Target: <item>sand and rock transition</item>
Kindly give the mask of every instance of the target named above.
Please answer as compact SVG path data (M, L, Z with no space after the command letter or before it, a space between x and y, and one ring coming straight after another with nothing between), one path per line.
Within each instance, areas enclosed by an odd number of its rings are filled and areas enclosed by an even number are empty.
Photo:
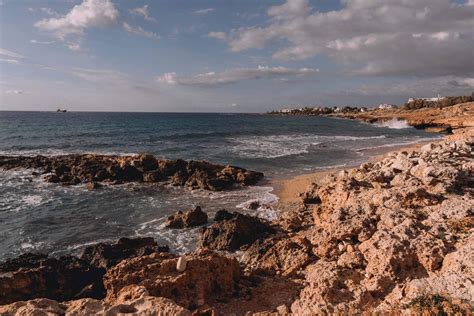
M449 125L454 134L440 141L427 144L418 149L392 153L379 160L326 176L323 180L312 184L300 194L299 202L286 209L276 221L269 223L248 215L220 211L209 225L200 230L199 250L179 256L149 240L96 246L78 258L70 258L59 263L47 258L13 259L0 265L0 296L3 300L0 315L30 314L69 315L106 314L172 315L310 315L332 313L359 314L365 312L393 313L472 314L474 306L474 131L465 124ZM69 285L70 279L78 279L77 273L91 277L89 281L74 288ZM204 218L199 211L192 210L176 216L185 223L185 218ZM47 276L54 270L60 271L59 282L51 285ZM51 290L60 285L71 291L58 293ZM455 116L457 109L465 105L459 105L452 109ZM443 117L451 110L444 108Z

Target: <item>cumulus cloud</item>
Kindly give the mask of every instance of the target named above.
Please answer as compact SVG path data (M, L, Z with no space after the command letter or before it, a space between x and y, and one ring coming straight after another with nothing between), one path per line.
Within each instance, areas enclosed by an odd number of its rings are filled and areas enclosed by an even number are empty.
M193 14L200 15L205 15L211 13L216 10L213 8L206 8L204 9L200 9L193 12Z
M461 4L446 0L419 0L415 1L397 0L342 0L343 6L340 10L325 12L315 11L310 5L308 0L288 0L281 5L271 7L266 11L270 19L267 25L235 29L227 33L212 32L207 35L228 42L232 51L236 52L253 48L261 49L273 41L286 42L272 56L277 59L307 59L319 55L327 55L354 74L374 75L442 76L449 75L464 75L474 73L474 59L472 55L474 48L474 6L469 3Z
M160 37L159 35L153 32L147 31L142 28L139 26L132 26L126 22L123 22L122 24L124 29L128 32L128 33L146 37L155 39L159 39Z
M70 35L82 35L86 29L94 27L103 27L115 23L119 17L119 13L112 2L109 0L84 0L81 4L75 5L66 15L58 17L41 20L34 25L39 29L53 33L58 38L63 39Z
M150 16L148 9L148 5L144 5L143 7L139 7L135 8L129 10L132 14L141 16L147 21L157 22L156 21L156 19Z
M164 74L156 78L157 82L168 84L176 84L194 86L217 86L235 83L245 80L250 80L266 78L266 79L290 76L304 76L317 73L320 70L309 68L303 68L295 69L283 67L275 67L259 66L256 68L238 68L226 70L220 73L212 72L205 73L192 76L179 76L174 72Z

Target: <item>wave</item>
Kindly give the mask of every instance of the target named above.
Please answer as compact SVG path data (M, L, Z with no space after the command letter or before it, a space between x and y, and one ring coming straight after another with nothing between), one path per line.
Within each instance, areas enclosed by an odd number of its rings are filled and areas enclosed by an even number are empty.
M375 139L385 139L386 135L368 136L358 136L338 135L330 136L306 134L289 134L285 135L274 135L260 136L238 137L229 137L228 139L231 143L231 151L244 158L262 158L271 159L291 156L305 154L309 153L311 147L318 145L324 142L355 141Z
M381 127L385 127L393 129L401 129L412 128L414 127L410 126L406 120L399 120L394 118L388 121L385 121L377 123L374 125Z
M381 148L387 148L400 146L416 144L427 141L434 141L437 139L433 137L434 138L419 138L415 140L412 140L404 142L400 142L385 144L373 146L365 147L357 149L357 152L368 150L376 149Z

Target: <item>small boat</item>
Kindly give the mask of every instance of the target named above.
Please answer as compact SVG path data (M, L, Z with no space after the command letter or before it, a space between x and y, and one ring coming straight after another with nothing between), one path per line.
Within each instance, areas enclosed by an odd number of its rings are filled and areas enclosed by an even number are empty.
M58 108L56 112L59 112L64 113L68 111L65 109Z

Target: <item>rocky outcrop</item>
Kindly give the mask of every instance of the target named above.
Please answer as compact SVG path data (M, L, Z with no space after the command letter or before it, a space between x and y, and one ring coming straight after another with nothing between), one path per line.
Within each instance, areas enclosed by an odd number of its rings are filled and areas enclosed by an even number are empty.
M109 268L117 264L124 259L146 255L156 252L169 252L169 247L165 246L159 246L153 238L149 237L142 238L120 238L116 244L101 243L86 247L82 252L81 259L89 263L93 266L100 268Z
M26 254L14 259L10 259L0 265L0 304L8 304L16 301L25 300L36 298L48 298L58 300L69 300L83 297L102 298L105 294L102 281L105 270L92 266L85 261L71 256L65 256L58 258L51 258L46 255L34 254Z
M227 214L221 212L219 216L223 220L216 222L210 226L202 229L200 237L199 246L203 248L234 251L252 243L256 240L267 236L276 231L269 224L255 217L235 212L230 217L228 212Z
M363 164L358 168L330 176L319 185L314 185L302 196L306 209L311 210L313 224L299 233L307 236L315 256L320 259L311 261L305 268L306 285L290 309L296 314L313 314L341 312L359 312L370 310L381 312L402 310L414 300L422 296L440 294L454 300L474 301L474 287L472 281L471 263L473 258L472 236L474 209L474 163L473 138L469 139L429 144L416 151L394 153L379 162Z
M208 219L208 215L202 211L201 207L197 206L194 209L186 211L179 211L169 217L168 218L166 224L165 222L165 227L170 228L175 228L179 229L193 227L203 225L207 223Z
M204 161L158 160L151 155L121 156L113 156L89 154L76 154L72 155L50 156L0 156L0 168L8 170L15 168L38 169L45 175L44 180L48 182L75 185L86 182L88 188L93 189L99 187L98 183L105 182L112 184L118 184L126 182L166 182L195 189L218 191L232 188L235 185L253 185L263 178L263 174L237 167L216 165Z
M120 292L126 287L132 285L143 286L152 296L169 298L181 306L194 309L200 306L230 299L238 295L239 291L239 281L241 277L241 271L237 260L213 253L202 252L185 255L186 269L182 272L177 272L178 257L170 254L153 254L136 258L124 260L112 269L108 270L104 278L104 283L107 290L107 300L114 303L120 296Z
M311 249L311 243L302 235L298 235L290 236L284 235L282 236L276 236L265 239L261 239L255 242L243 253L241 261L247 269L260 273L275 275L290 276L298 273L312 261L316 260Z
M149 296L145 288L137 286L131 286L122 291L118 300L112 304L102 301L88 298L65 302L59 302L47 299L38 299L27 301L21 301L8 305L0 306L0 314L5 316L24 315L109 315L111 316L128 314L139 315L167 315L190 316L191 312L168 299L161 297L155 297Z
M383 122L387 121L400 120L406 121L408 125L421 129L425 129L436 132L443 132L450 133L454 130L470 128L474 127L474 102L467 102L443 108L439 107L405 108L401 109L381 110L376 110L365 112L333 114L333 116L359 120L371 123Z

